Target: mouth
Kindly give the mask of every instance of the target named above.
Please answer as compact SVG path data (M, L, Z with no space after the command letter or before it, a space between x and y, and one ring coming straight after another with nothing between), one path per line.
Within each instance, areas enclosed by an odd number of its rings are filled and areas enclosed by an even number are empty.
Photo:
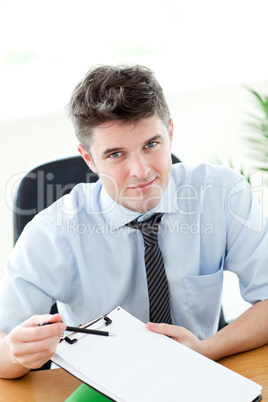
M154 179L150 181L145 183L141 183L134 186L130 186L130 188L131 190L146 191L150 189L152 187L156 180L156 178L154 178Z

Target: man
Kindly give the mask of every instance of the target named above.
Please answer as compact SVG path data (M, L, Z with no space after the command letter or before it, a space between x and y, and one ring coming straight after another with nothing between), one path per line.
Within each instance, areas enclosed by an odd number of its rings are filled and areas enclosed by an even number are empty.
M39 367L52 357L66 325L78 325L110 311L119 305L146 323L152 316L151 283L144 258L144 244L146 249L146 239L142 228L151 221L159 217L156 230L164 264L161 273L164 277L167 302L165 309L170 319L146 324L150 330L165 334L210 358L214 359L260 346L268 342L268 224L244 179L231 169L203 164L194 168L181 164L171 166L171 147L174 129L172 120L161 87L150 70L140 66L102 66L91 69L74 90L69 106L79 143L78 149L87 164L101 179L95 184L80 184L69 194L35 217L25 229L7 263L7 274L1 285L0 298L0 331L2 331L0 377L14 378L25 374L31 368ZM239 276L242 296L254 305L237 319L217 333L217 328L220 311L223 269L229 269ZM59 315L47 315L54 300L58 301ZM158 294L158 278L153 278L154 286L153 293ZM41 322L51 322L55 325L37 326ZM162 297L156 308L162 308ZM163 261L159 253L156 262Z

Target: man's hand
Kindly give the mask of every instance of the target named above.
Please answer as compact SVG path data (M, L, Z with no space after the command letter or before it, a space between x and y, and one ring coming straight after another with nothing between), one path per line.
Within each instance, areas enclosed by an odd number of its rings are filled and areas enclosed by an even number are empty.
M5 378L13 378L21 376L27 373L31 369L39 368L54 355L62 334L66 328L65 324L61 322L62 318L60 314L56 314L54 315L37 315L32 317L15 328L11 332L5 336L0 341L1 364L0 369L0 377ZM39 323L43 323L45 322L50 322L54 325L38 326Z
M154 324L150 322L146 325L149 330L169 336L173 339L203 355L213 360L217 360L223 357L253 349L264 345L268 343L268 300L264 300L258 302L243 313L243 314L216 333L208 338L200 341L194 334L182 327L165 324Z
M170 337L174 340L190 348L195 351L203 354L204 352L202 347L203 345L202 341L197 338L193 333L183 327L172 325L162 323L160 324L149 322L148 321L147 326L147 327L150 331L162 334Z

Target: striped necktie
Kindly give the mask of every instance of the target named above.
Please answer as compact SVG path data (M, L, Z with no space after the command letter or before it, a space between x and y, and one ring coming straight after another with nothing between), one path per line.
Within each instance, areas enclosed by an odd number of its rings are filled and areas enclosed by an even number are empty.
M158 244L158 227L163 215L162 213L157 213L148 220L144 222L140 223L135 220L127 224L128 227L141 230L143 236L145 249L145 261L150 309L150 321L157 323L165 323L172 324L170 308L168 284L166 276L162 254Z

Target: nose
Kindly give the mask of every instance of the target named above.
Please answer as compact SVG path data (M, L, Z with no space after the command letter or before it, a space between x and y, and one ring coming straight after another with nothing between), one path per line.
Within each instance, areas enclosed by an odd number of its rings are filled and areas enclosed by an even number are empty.
M147 177L150 170L150 166L148 162L145 157L144 158L141 154L137 153L130 158L129 163L129 170L130 176L135 177L137 177L142 180L146 178Z

